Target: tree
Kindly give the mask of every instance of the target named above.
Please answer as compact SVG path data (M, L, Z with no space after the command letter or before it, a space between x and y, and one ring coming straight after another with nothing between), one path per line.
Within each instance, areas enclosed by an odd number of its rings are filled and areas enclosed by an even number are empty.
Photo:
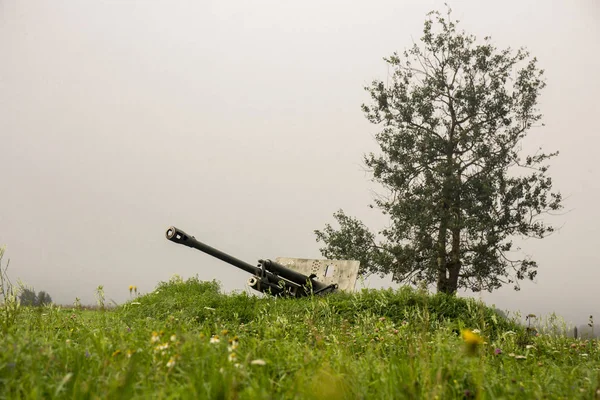
M37 305L37 297L35 291L31 289L27 288L23 288L19 296L20 301L21 305L26 306L33 306Z
M51 297L47 292L43 291L39 291L37 296L35 290L27 288L23 288L19 296L20 301L21 305L26 306L42 306L53 303Z
M522 157L520 146L528 131L537 125L542 116L536 107L540 92L544 87L543 71L525 48L497 50L488 37L478 44L475 37L457 29L458 21L451 21L451 9L445 17L435 10L427 14L420 46L416 43L408 50L384 59L392 72L388 83L376 80L366 88L372 99L371 104L361 106L367 120L382 127L376 138L382 154L365 154L364 161L375 180L387 193L378 195L370 206L379 210L391 220L389 226L374 234L363 223L340 210L334 214L339 230L327 224L323 230L315 230L317 242L324 242L321 252L327 258L353 258L361 261L361 273L393 274L394 281L435 283L439 292L454 293L460 288L491 291L511 282L519 291L519 280L533 280L537 273L537 263L529 257L515 258L514 236L544 238L555 229L543 222L542 217L562 208L560 193L552 192L552 181L548 174L547 160L559 154L538 152Z
M44 291L39 291L41 292L38 292L36 305L41 306L47 305L52 303L52 300L50 295Z

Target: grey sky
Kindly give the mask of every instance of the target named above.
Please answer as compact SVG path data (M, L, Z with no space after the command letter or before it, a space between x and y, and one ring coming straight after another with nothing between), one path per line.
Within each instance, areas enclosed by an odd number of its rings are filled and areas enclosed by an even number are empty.
M208 243L252 263L260 258L291 257L320 257L312 230L322 228L338 207L363 219L374 229L384 220L366 207L371 198L369 181L361 166L362 153L376 149L372 136L378 128L367 123L359 107L368 98L363 86L387 73L382 57L409 46L420 37L426 12L443 8L443 1L245 1L0 1L0 175L3 191L0 201L0 245L5 244L11 261L10 276L51 294L56 302L71 303L78 297L91 304L95 287L103 284L107 297L121 303L129 296L127 286L134 283L145 293L174 274L221 280L226 290L242 289L248 275L199 252L170 243L163 237L167 226L174 225ZM500 308L538 313L554 311L580 323L598 311L600 172L597 161L600 72L600 4L597 0L492 2L470 0L450 3L463 28L481 38L489 34L500 48L526 46L545 68L548 83L540 104L546 127L534 130L524 147L562 151L550 169L556 186L566 197L567 214L552 221L564 225L560 233L542 241L527 241L524 248L541 264L537 283L524 283L521 293L507 288L482 297ZM375 278L372 288L386 283Z

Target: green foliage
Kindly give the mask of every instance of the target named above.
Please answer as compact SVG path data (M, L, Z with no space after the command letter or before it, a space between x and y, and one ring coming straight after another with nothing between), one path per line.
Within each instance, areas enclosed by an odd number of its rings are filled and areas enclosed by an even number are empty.
M98 307L102 310L105 310L105 295L103 287L103 285L99 285L96 289L96 293L95 294Z
M537 108L538 97L545 84L543 72L525 49L497 49L488 37L478 44L475 37L457 29L458 21L450 20L450 10L446 19L438 11L428 14L421 42L400 54L396 53L385 59L392 72L387 81L374 81L367 87L373 102L362 107L368 120L382 128L376 136L381 154L368 153L364 160L374 178L388 193L375 198L373 208L377 208L391 220L389 226L375 234L357 219L347 216L340 210L334 214L339 230L327 224L325 229L315 231L318 242L323 242L322 254L328 258L354 258L360 260L363 273L392 274L395 281L436 283L439 292L454 293L460 288L491 291L509 283L518 291L521 279L535 279L537 263L528 257L512 258L514 236L542 238L555 231L540 218L563 207L560 193L552 192L552 180L547 174L547 161L558 154L537 152L533 155L520 156L520 147L526 135L542 118Z
M52 303L52 300L49 294L44 291L40 291L37 295L34 290L30 288L25 287L20 291L19 298L20 304L23 306L44 306Z
M523 327L500 317L480 302L406 288L395 291L364 290L356 293L301 299L260 298L243 294L223 295L217 282L203 282L193 279L162 282L153 293L141 296L113 310L97 311L66 309L52 305L43 309L24 307L13 330L0 337L0 398L166 398L243 399L270 398L284 399L473 398L593 398L600 384L595 368L600 359L598 341L578 341L559 335L527 336ZM474 353L468 353L466 344L458 334L463 329L479 329L484 342L474 345Z
M234 324L247 323L256 317L258 298L245 293L226 295L220 294L220 285L216 281L204 282L195 277L185 281L173 280L169 282L161 282L153 293L141 296L123 306L121 311L124 318L131 320L143 318L149 318L161 320L171 316L183 321L195 321L204 323L208 325L223 321Z
M35 306L37 303L37 296L35 292L35 291L29 288L24 288L21 292L19 296L19 299L22 306Z
M287 318L291 315L309 315L316 319L327 319L338 324L359 322L364 315L375 315L386 318L398 324L408 320L422 320L426 317L428 321L428 329L437 329L443 326L450 326L456 329L467 326L483 329L491 336L495 336L498 330L523 330L520 326L504 317L500 316L497 311L473 299L459 298L441 293L432 296L421 290L416 290L407 286L396 290L372 290L364 289L355 293L338 292L324 297L292 299L267 297L263 298L245 293L221 294L217 281L203 282L196 277L180 282L161 282L153 293L141 296L127 303L119 309L125 321L145 319L161 320L170 319L208 326L223 326L234 327L240 324L250 324L268 315L271 319Z
M3 268L3 264L2 266L5 251L5 247L0 247L0 328L2 333L6 333L14 325L21 310L18 298L18 289L13 285L8 276L7 271L10 263L10 259Z
M50 295L47 292L43 291L39 291L37 297L37 305L39 306L43 306L48 305L52 303L52 299Z

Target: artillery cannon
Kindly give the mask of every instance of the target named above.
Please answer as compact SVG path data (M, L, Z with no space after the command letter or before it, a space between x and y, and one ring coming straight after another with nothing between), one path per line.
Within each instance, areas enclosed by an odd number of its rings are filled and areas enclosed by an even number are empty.
M303 297L311 295L321 295L334 292L341 288L339 282L342 282L343 290L353 290L357 278L359 265L357 261L328 260L285 259L288 267L279 262L268 259L259 261L257 266L252 265L199 241L192 236L173 226L166 230L166 238L172 242L190 247L201 251L249 273L253 275L247 282L251 288L260 292L276 296L287 297Z

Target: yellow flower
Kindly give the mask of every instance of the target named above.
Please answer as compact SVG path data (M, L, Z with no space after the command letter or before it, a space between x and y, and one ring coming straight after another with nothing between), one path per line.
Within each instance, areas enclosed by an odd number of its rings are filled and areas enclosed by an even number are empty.
M476 333L468 329L464 329L461 333L466 346L467 353L473 355L477 350L478 346L484 343L483 338Z
M469 344L474 344L476 345L483 344L483 339L475 332L467 329L463 329L465 330L462 330L462 336L464 341Z
M129 289L130 293L131 293L134 287L133 285L129 285Z

